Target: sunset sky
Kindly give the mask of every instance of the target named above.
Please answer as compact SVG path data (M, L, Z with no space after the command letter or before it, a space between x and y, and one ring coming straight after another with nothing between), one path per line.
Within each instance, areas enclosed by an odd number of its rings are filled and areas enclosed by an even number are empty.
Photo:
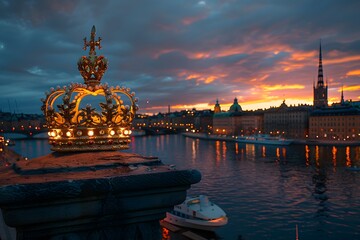
M112 0L94 1L34 1L0 0L0 81L1 87L0 110L40 114L41 100L50 87L63 86L73 82L84 82L76 67L78 59L89 52L82 49L84 36L89 39L92 26L96 26L96 36L102 38L102 49L97 51L98 55L104 55L109 61L109 67L102 80L114 86L119 85L131 88L139 99L140 113L166 112L169 104L172 111L194 108L199 109L212 109L217 98L223 110L227 110L236 96L243 110L247 110L279 106L285 99L287 104L313 104L313 82L317 80L319 44L321 38L323 54L324 77L329 85L329 103L338 102L342 85L345 98L360 102L360 0L298 0L251 0L225 1L206 0L196 1L189 0L133 1Z

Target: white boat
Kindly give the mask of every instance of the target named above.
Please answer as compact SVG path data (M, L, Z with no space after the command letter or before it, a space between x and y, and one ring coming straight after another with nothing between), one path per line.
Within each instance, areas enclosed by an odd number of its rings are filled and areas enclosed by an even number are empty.
M174 208L171 212L167 212L164 221L165 221L178 226L199 229L208 231L212 231L217 228L227 224L228 220L226 214L220 207L213 203L209 201L208 197L204 195L200 195L193 197L187 197L185 201L182 204L174 206Z
M246 143L260 144L277 145L289 145L294 141L292 140L279 137L275 137L267 135L252 135L250 136L238 136L236 139L237 142Z

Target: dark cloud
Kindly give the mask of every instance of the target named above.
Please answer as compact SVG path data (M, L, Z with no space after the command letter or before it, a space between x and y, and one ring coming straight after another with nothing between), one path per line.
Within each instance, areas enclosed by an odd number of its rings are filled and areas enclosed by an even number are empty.
M62 1L48 0L11 1L3 0L0 3L0 86L3 90L0 99L0 109L6 110L15 100L23 112L39 112L41 102L39 100L50 87L82 81L76 66L78 58L88 53L82 50L84 37L89 38L91 28L94 24L97 29L97 35L103 38L103 47L98 53L106 56L109 60L109 69L102 80L112 85L126 85L136 92L139 97L142 111L147 112L147 108L164 106L164 112L168 105L185 105L213 103L217 97L223 102L231 102L235 96L239 96L245 103L251 99L258 101L267 94L273 94L272 98L279 99L284 97L308 100L312 98L312 84L316 77L319 42L322 38L325 74L333 86L350 85L359 85L359 76L353 73L360 69L360 33L356 30L360 23L358 13L360 2L356 0L289 1L285 0L269 1L264 0L224 1L207 0L199 1L171 1L163 0L154 2L146 0L136 1L108 0L104 1L66 0ZM288 91L282 94L278 92L268 93L261 92L261 85L282 85L302 84L306 87L301 90ZM359 101L359 95L355 90L344 95Z

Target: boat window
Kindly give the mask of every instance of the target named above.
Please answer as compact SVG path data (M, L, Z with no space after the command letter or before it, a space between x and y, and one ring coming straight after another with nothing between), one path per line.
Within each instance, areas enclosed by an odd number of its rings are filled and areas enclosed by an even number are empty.
M195 204L199 204L200 202L200 200L199 199L195 199L190 201L189 200L188 205Z

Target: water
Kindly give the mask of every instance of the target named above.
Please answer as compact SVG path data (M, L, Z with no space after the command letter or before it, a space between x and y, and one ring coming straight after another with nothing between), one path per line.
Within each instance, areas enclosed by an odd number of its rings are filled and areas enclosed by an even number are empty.
M220 239L245 239L249 240L280 239L295 239L295 226L299 226L299 239L324 239L328 240L349 239L360 239L360 171L350 171L345 169L349 166L360 166L360 147L307 146L303 145L293 145L284 147L247 144L242 144L231 142L198 140L177 135L135 137L128 152L133 152L148 156L157 156L166 164L175 164L180 168L198 169L202 174L201 182L192 186L187 194L207 194L211 200L221 206L229 216L229 223L215 232ZM31 158L49 153L50 151L46 140L18 140L13 148L27 157Z

